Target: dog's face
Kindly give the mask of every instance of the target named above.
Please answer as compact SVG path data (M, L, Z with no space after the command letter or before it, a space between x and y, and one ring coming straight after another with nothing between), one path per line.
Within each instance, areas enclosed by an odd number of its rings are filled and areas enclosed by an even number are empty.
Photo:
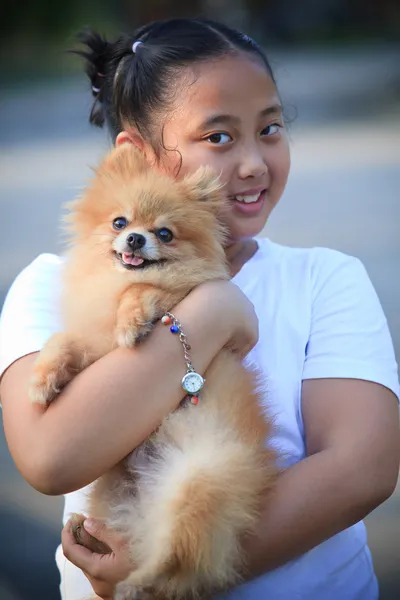
M217 217L224 205L221 188L214 174L206 167L178 182L151 169L137 150L126 144L111 152L96 172L96 177L82 198L74 202L68 219L72 243L97 249L99 261L104 257L111 258L115 268L132 272L164 267L179 262L190 263L191 259L221 257L223 253L224 231Z
M168 260L168 249L161 247L169 244L171 246L174 239L174 232L169 228L164 226L160 223L161 227L157 227L155 222L155 228L150 230L143 227L130 226L132 225L124 215L113 220L113 228L121 233L115 239L112 245L116 257L123 267L127 269L144 269L154 265L159 265Z

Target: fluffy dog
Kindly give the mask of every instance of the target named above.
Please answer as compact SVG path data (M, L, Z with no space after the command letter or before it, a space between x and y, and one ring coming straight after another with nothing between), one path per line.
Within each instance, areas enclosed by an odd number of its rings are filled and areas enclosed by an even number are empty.
M104 520L127 537L135 568L125 582L118 586L115 598L171 598L178 599L200 597L231 586L239 581L245 567L241 543L244 533L252 531L257 520L261 499L273 486L276 472L274 454L264 446L270 427L260 407L257 374L245 368L236 354L224 348L215 358L205 375L206 381L198 406L186 402L168 416L144 444L93 485L88 510L90 515ZM76 374L117 346L132 347L149 333L156 322L199 284L208 280L229 277L223 246L226 235L218 217L224 203L219 182L206 167L178 182L154 171L131 145L125 144L106 157L85 193L70 205L67 226L70 244L63 273L63 303L64 331L53 336L39 355L30 389L30 400L47 405ZM82 516L76 518L77 530Z

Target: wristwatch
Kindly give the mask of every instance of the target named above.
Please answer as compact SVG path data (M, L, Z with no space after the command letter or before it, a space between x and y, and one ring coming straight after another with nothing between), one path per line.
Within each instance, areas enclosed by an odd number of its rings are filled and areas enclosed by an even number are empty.
M203 387L205 382L205 380L201 375L194 371L189 370L182 379L182 387L184 391L191 395L197 395Z

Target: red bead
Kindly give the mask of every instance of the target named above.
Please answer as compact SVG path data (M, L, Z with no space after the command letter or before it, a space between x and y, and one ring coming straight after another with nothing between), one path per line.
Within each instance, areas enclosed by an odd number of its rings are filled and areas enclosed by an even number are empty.
M164 325L169 325L171 322L171 318L169 316L165 315L164 315L161 320Z
M191 402L193 405L197 405L199 402L199 397L195 396L191 396Z

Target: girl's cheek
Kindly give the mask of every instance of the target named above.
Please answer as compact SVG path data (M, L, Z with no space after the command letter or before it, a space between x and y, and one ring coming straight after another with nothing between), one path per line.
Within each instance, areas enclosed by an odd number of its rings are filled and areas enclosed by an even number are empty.
M163 174L175 178L180 179L184 177L189 171L184 166L181 157L177 152L171 151L163 154L157 164L157 169Z
M181 144L177 151L169 150L162 153L158 162L157 168L167 175L181 179L187 175L193 173L200 167L206 165L211 167L220 178L222 183L228 184L232 178L234 170L234 158L227 153L219 153L209 148L204 144L192 143L194 144Z
M282 144L279 150L269 162L270 169L273 175L273 178L276 179L278 184L285 185L289 174L290 166L290 155L289 146L286 140L282 140Z
M284 135L282 141L282 169L288 174L290 168L291 162L290 147L288 137L286 132L285 130Z
M227 153L227 154L217 156L215 152L208 162L209 166L213 168L216 173L219 177L221 183L225 184L229 184L232 179L234 174L235 168L234 158Z

